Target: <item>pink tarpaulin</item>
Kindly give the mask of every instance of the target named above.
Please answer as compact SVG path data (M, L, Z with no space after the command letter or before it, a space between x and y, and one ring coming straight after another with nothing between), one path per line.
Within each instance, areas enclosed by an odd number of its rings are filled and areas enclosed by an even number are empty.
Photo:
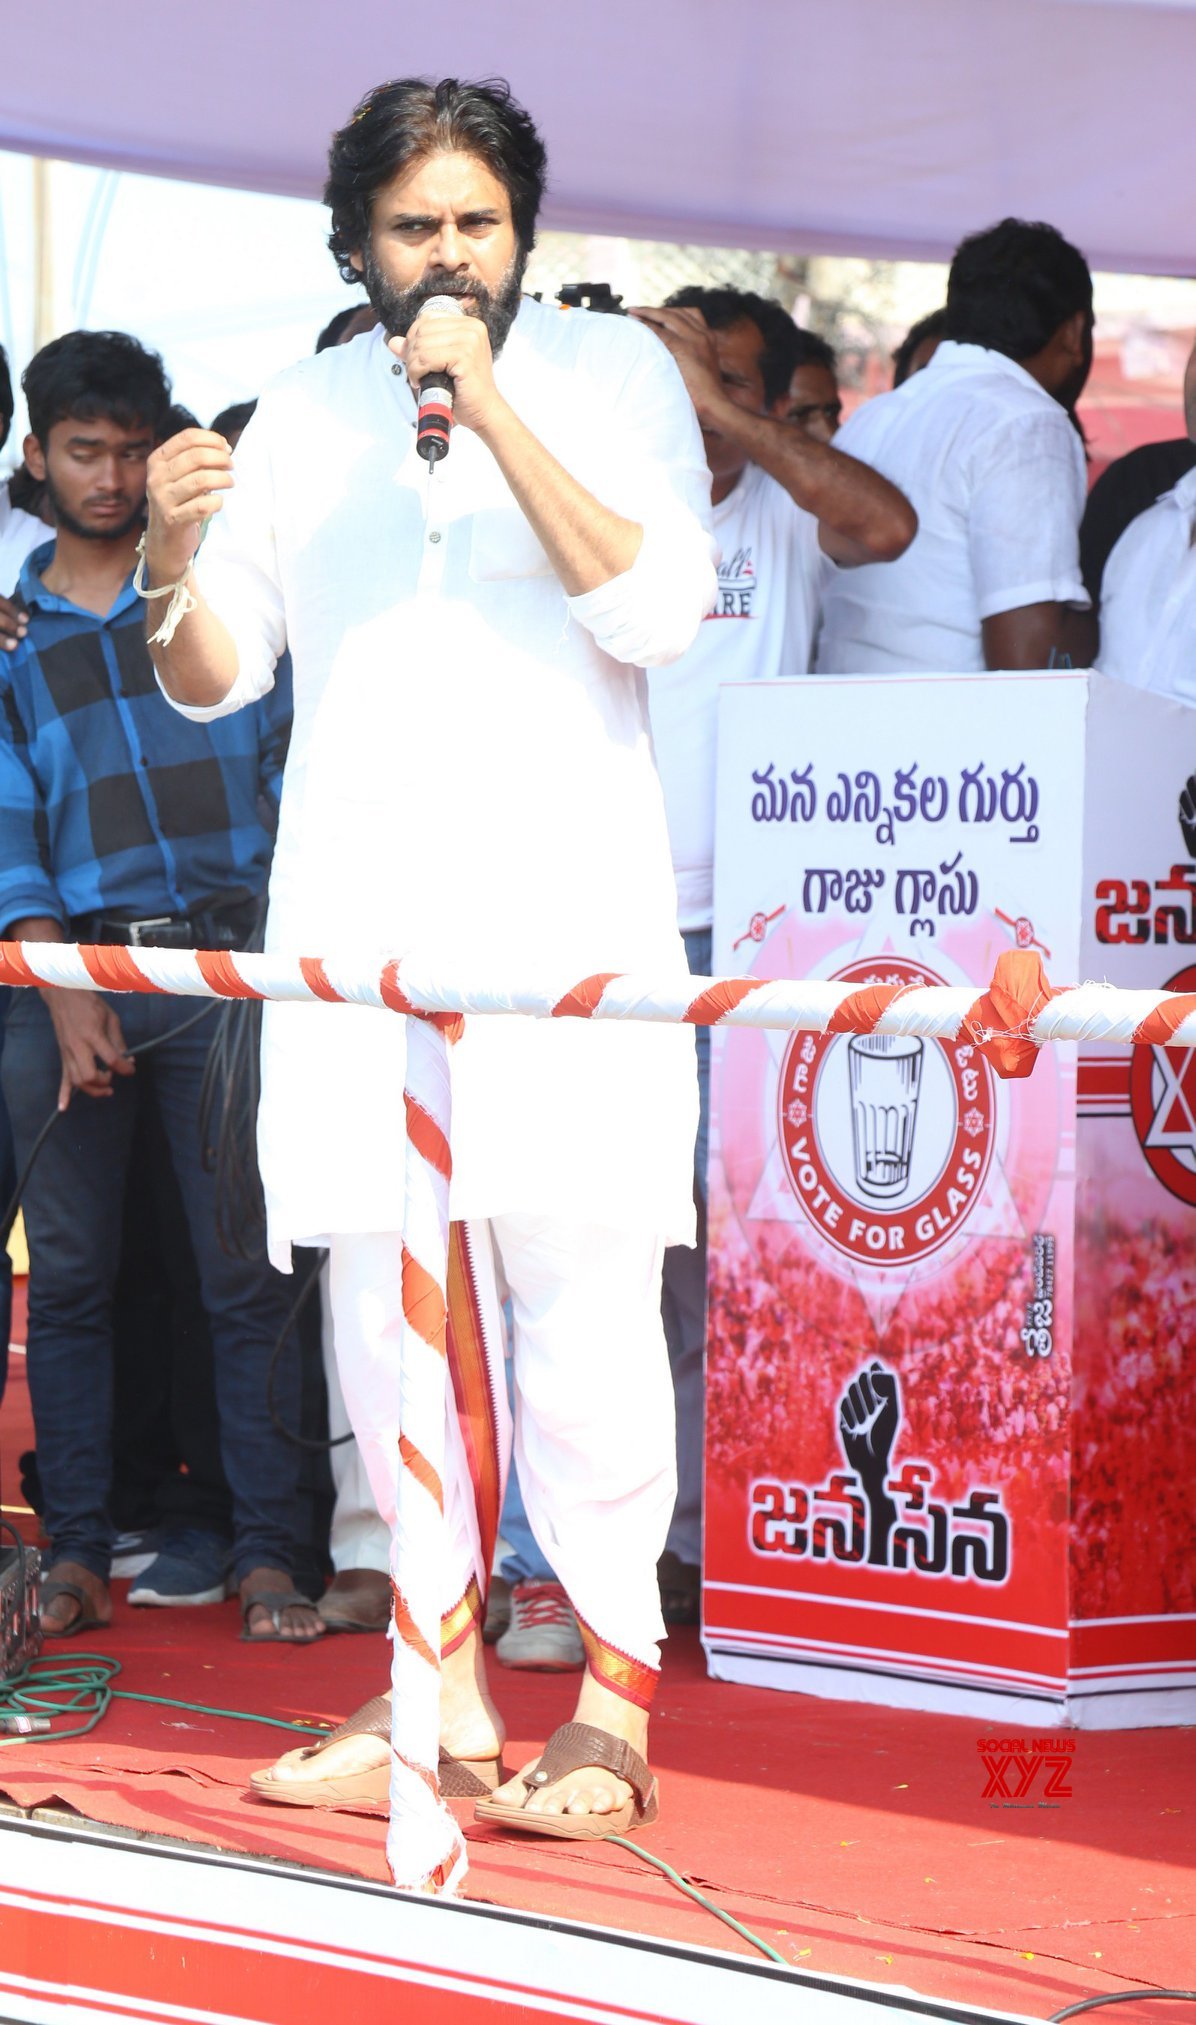
M21 10L6 22L0 78L0 146L137 171L311 197L319 193L326 136L372 82L407 73L505 76L544 126L553 175L545 222L555 227L722 244L934 258L948 254L962 234L1007 213L1050 218L1082 246L1095 266L1157 272L1196 272L1196 132L1189 101L1196 56L1195 0L761 0L738 10L721 0L608 0L596 8L529 0L465 0L415 13L375 0L337 11L318 0L209 0L199 9L130 0L61 0L53 8Z

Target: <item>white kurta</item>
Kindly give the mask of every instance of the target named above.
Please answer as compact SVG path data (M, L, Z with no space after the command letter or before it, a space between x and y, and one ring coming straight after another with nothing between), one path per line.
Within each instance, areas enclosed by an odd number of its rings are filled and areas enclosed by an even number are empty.
M463 427L435 476L426 519L426 468L414 451L413 397L379 330L301 363L269 386L235 454L236 484L200 553L199 585L236 640L240 673L217 715L265 693L284 645L293 653L295 716L270 893L268 948L366 964L418 951L458 978L579 977L600 970L684 971L661 790L653 764L641 668L682 654L715 595L708 475L692 407L665 347L634 322L585 312L563 313L526 300L496 367L498 384L518 414L582 485L645 529L635 566L591 595L569 600L487 448ZM453 1053L453 1216L544 1213L691 1242L696 1092L692 1033L664 1028L477 1017ZM289 1265L289 1243L402 1227L404 1021L384 1011L332 1006L271 1006L265 1014L259 1146L273 1258Z

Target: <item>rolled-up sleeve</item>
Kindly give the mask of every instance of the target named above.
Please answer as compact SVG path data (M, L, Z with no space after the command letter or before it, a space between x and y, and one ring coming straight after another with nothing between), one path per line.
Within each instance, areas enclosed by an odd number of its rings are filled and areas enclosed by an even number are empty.
M619 326L619 342L634 347L634 357L616 402L603 457L603 474L593 488L606 506L643 527L642 545L631 568L591 592L569 599L569 610L601 649L623 664L650 668L675 660L687 650L715 600L717 547L711 527L710 478L694 408L670 353L651 332L635 324ZM608 334L595 330L596 341Z
M1045 404L1043 413L1020 417L991 431L977 448L968 531L970 558L981 620L1030 605L1050 602L1085 607L1090 603L1080 570L1079 529L1085 502L1085 471L1081 443L1064 410Z
M238 444L234 457L234 487L224 495L224 509L212 520L195 564L195 581L207 604L231 634L237 651L238 673L222 701L210 706L188 705L168 696L176 711L195 722L204 723L229 714L267 695L274 685L274 670L287 645L283 595L278 566L274 527L274 492L269 447L272 410L269 395L264 395Z

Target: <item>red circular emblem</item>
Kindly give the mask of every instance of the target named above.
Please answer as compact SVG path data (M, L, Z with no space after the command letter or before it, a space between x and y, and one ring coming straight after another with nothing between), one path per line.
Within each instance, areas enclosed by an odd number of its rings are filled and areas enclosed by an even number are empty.
M1130 1070L1130 1105L1133 1122L1145 1159L1158 1181L1176 1198L1196 1207L1196 1049L1169 1049L1141 1046L1133 1048ZM1166 981L1164 989L1186 993L1196 992L1196 968L1188 967Z
M946 1043L902 1036L794 1034L786 1046L778 1090L778 1132L786 1176L809 1222L835 1249L861 1263L887 1268L907 1267L939 1249L961 1229L982 1192L993 1149L995 1117L994 1077L982 1055L967 1039ZM946 981L923 964L888 954L853 962L834 974L836 980L862 987L876 984L937 985Z

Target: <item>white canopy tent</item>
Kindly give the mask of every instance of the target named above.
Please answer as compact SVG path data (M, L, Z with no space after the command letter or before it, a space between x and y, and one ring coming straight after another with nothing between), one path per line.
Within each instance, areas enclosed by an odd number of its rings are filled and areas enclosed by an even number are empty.
M109 0L58 0L5 13L0 81L0 146L109 167L294 195L319 195L326 138L371 83L402 74L505 75L541 125L550 147L551 191L544 222L559 228L781 250L944 258L963 234L1008 213L1049 218L1081 246L1095 267L1196 274L1196 126L1190 106L1196 71L1196 0L756 0L741 10L723 0L463 0L413 11L379 0L338 7L325 0Z

